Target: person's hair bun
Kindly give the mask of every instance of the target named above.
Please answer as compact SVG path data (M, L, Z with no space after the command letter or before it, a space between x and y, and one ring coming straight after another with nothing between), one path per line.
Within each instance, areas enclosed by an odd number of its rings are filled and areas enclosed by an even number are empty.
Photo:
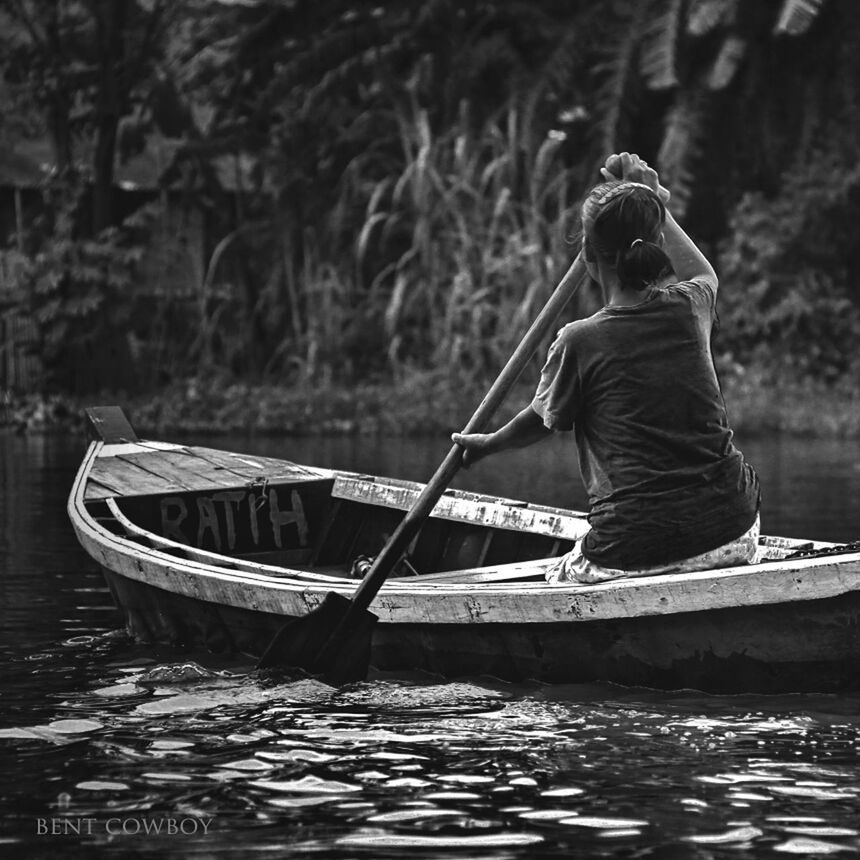
M641 290L658 281L671 271L671 264L665 252L660 245L652 241L637 238L623 251L619 254L616 268L621 286Z

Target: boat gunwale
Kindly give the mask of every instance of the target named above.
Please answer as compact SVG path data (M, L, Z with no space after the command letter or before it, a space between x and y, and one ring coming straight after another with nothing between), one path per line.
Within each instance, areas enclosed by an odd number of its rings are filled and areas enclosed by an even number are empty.
M396 598L431 599L437 602L442 598L495 599L511 604L512 594L521 600L538 598L565 608L562 617L529 617L523 612L516 612L518 624L629 618L744 606L762 606L832 597L860 589L860 552L843 555L792 561L773 560L746 566L679 574L666 574L593 584L549 584L545 582L473 583L436 582L419 585L412 580L386 583L372 605L373 610L387 609L386 615L397 614ZM152 584L143 573L141 560L147 560L175 580L177 574L219 581L231 585L263 589L272 596L289 594L300 599L310 611L332 590L350 597L358 582L279 566L266 566L278 571L278 575L228 569L184 559L139 544L106 529L93 519L83 499L89 472L104 443L95 440L87 452L77 474L68 503L68 514L85 549L98 562L101 555L112 553L119 558L137 557L138 580ZM795 573L834 573L823 594L820 587L809 594L808 577L791 579L796 589L751 603L747 592L742 600L729 600L721 593L709 606L687 606L690 587L712 598L716 586L728 585L731 591L745 587L753 577L761 582L761 574L776 574L783 584ZM669 595L641 606L638 596L668 591ZM251 594L247 600L230 601L230 605L254 609L259 607ZM485 613L469 611L463 621L490 622ZM609 594L615 598L603 612L588 602L599 602ZM856 565L852 582L846 582L846 565ZM552 558L522 563L547 567ZM193 597L195 589L173 590L177 594ZM415 623L415 619L390 619L391 623ZM129 576L106 563L106 567L122 576ZM680 591L680 600L670 600L673 591ZM90 542L101 548L101 552L93 553ZM460 623L462 619L452 618L450 623Z

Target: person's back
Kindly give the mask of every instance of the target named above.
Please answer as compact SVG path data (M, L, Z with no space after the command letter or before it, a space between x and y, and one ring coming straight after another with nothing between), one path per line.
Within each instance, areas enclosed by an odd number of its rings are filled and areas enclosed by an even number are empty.
M583 546L589 560L618 569L671 562L714 549L751 527L758 507L758 480L734 445L711 354L710 337L715 317L715 295L707 281L695 281L656 289L642 303L621 307L605 307L589 318L569 324L558 334L532 407L552 430L575 429L580 467L589 498L591 531ZM572 377L555 373L561 362L577 371Z

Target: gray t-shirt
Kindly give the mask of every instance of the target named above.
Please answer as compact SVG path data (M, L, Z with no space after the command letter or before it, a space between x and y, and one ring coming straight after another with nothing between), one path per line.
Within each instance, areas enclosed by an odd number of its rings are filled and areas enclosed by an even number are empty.
M637 305L604 309L562 328L550 350L532 406L550 430L575 430L581 474L589 497L591 530L582 542L586 558L609 568L627 569L673 562L709 551L740 536L751 526L759 509L759 478L734 445L713 360L710 339L716 321L715 290L706 280L693 280L658 289Z

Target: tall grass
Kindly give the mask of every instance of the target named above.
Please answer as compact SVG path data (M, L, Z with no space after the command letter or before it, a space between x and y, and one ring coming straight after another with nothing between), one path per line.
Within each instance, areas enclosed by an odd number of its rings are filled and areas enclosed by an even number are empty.
M461 377L480 378L499 368L569 264L576 250L573 245L572 175L559 158L564 136L538 133L534 101L512 104L478 130L473 130L468 103L462 104L458 123L440 133L433 129L427 113L414 101L396 117L403 163L398 173L371 181L359 174L351 177L367 201L355 251L359 269L375 272L364 296L383 316L387 363L397 375L428 367Z

